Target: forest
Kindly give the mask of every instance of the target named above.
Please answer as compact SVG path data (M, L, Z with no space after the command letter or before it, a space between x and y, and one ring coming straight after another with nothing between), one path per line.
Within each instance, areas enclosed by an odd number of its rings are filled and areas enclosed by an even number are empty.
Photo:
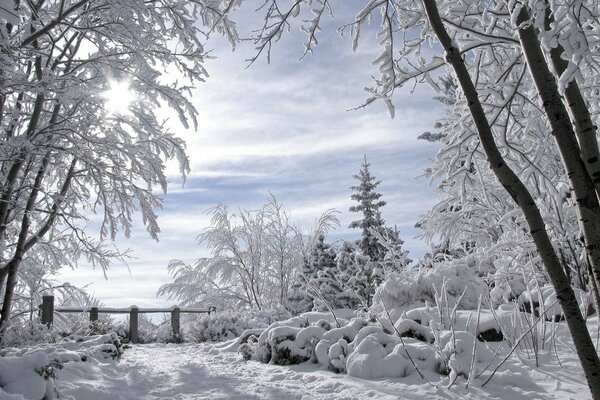
M600 152L597 133L600 91L600 4L590 1L513 0L509 1L364 0L352 5L335 0L0 0L0 399L26 399L381 398L600 399ZM165 224L197 238L193 250L169 243L169 254L182 254L161 267L169 277L153 290L164 307L118 307L95 294L93 285L76 285L62 279L61 271L73 269L86 279L99 270L111 285L112 265L131 263L140 235L158 243ZM373 144L392 149L391 163L409 171L418 157L397 134L377 134L382 118L436 153L425 170L409 173L424 176L435 192L421 200L424 213L395 221L407 186L385 186L393 172L378 180L380 154L367 152ZM325 121L337 103L333 62L342 62L365 86L360 101L343 110L348 120ZM209 147L222 124L222 165L245 169L205 178L193 140L183 132L196 131ZM265 131L258 122L244 118L244 102L255 100L256 111L290 124L290 129ZM246 78L224 64L212 46L242 55L244 70L266 72ZM320 86L276 80L295 73L318 76ZM404 231L414 223L425 251L412 250ZM309 113L301 122L308 136L302 138L292 123L294 107ZM286 206L305 189L302 221ZM260 90L288 96L290 103L261 101ZM212 128L208 114L220 108L234 111ZM228 72L227 81L211 87L211 68ZM278 67L276 60L293 54L295 69ZM352 57L369 60L370 71L351 67ZM199 216L190 205L194 201L212 206ZM129 288L134 296L149 281L142 278ZM230 198L217 192L234 177ZM323 184L304 185L299 175L316 182L338 173ZM261 202L248 206L264 186ZM277 176L285 165L294 175ZM343 193L344 202L336 201L332 193ZM348 174L348 187L336 177ZM182 219L169 221L174 209ZM254 156L242 166L239 157ZM234 125L234 139L225 131ZM422 106L419 92L429 97Z

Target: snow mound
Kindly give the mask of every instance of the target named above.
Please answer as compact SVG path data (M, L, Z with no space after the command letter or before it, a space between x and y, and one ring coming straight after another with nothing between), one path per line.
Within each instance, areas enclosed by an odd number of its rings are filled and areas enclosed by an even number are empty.
M484 296L489 292L487 285L477 274L477 269L468 263L457 260L450 263L443 263L434 268L424 268L404 271L390 275L377 290L374 300L374 307L376 311L382 313L386 309L406 310L425 303L435 304L438 293L443 293L447 301L446 306L453 307L458 301L460 309L477 309L479 297Z
M34 351L19 357L12 356L0 358L0 397L4 399L30 399L34 400L49 399L53 399L57 397L54 386L54 368L50 363L47 355L40 351Z
M72 362L84 362L92 358L100 360L118 358L123 354L123 347L119 337L115 332L104 335L69 337L59 343L39 345L34 347L21 349L13 348L5 348L0 351L0 398L16 400L49 400L58 398L58 393L55 387L54 380L57 370L62 368L64 364Z
M366 379L375 379L387 377L398 378L407 376L415 370L410 362L388 346L396 341L381 340L383 335L373 334L369 334L363 339L348 357L347 366L348 375Z
M337 320L338 327L333 328L329 321L310 318L303 315L275 323L261 332L247 332L244 343L236 342L228 346L228 350L236 346L244 359L279 365L289 365L307 362L317 363L332 371L366 379L395 378L404 378L417 371L451 376L453 380L460 376L469 377L472 371L479 371L481 362L489 366L492 356L488 348L474 342L485 340L480 334L492 330L502 332L496 317L480 312L477 324L472 311L453 311L452 328L445 329L442 319L445 313L449 314L451 310L442 310L442 316L434 314L441 309L423 308L411 310L388 327L370 322L359 317L348 320Z

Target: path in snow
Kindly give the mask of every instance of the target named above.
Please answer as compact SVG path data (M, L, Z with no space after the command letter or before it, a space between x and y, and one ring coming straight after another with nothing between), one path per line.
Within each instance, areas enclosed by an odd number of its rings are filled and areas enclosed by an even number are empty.
M388 393L376 382L363 381L355 386L345 376L318 370L315 366L309 365L286 367L266 365L255 362L243 362L236 353L218 351L209 345L187 344L175 345L151 344L134 346L127 350L119 362L93 363L82 368L82 363L69 363L59 374L57 385L62 395L70 395L79 400L148 399L347 399L355 398L396 399L395 395Z
M573 388L539 384L531 377L523 378L521 382L503 382L502 377L493 385L489 385L485 389L473 387L466 391L457 384L451 391L435 388L424 383L414 374L403 380L362 380L324 370L315 365L307 364L286 367L241 361L239 354L219 350L210 344L151 344L134 346L126 351L121 360L102 363L93 360L85 363L68 363L59 373L57 384L61 395L78 400L134 400L176 399L180 400L197 399L303 399L307 400L376 399L499 399L524 400L557 398L564 399L576 397L581 400L581 381Z

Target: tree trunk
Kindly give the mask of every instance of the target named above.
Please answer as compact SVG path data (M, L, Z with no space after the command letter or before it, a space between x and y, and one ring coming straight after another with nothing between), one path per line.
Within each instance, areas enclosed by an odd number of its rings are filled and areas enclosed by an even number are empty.
M530 15L526 7L522 5L516 18L517 26L522 26L518 31L521 46L527 62L528 67L541 99L544 110L547 116L573 191L576 199L576 208L580 225L584 238L586 252L591 263L592 275L591 279L595 279L596 287L600 286L600 206L595 185L584 161L585 157L581 156L583 152L598 152L598 145L595 136L595 129L576 83L571 83L565 93L565 97L575 112L574 118L576 127L580 129L580 137L583 142L580 147L576 139L576 135L570 120L568 112L563 102L554 76L550 70L545 58L534 27L527 23L530 19ZM559 54L553 54L553 62L557 67L557 71L566 69ZM600 307L600 298L594 293L596 308ZM596 163L589 164L591 168L596 168Z
M6 286L0 319L0 327L4 327L10 317L12 301L15 287L17 282L17 273L25 252L25 246L29 232L31 221L30 213L33 212L42 181L45 174L49 161L49 154L46 154L42 160L34 181L32 190L30 194L24 211L19 235L14 256L5 268L7 271L7 277Z
M500 182L523 212L535 244L557 294L557 298L565 315L573 340L589 386L594 399L600 399L600 361L585 322L579 309L576 297L568 279L565 275L560 262L549 238L544 222L532 196L524 184L506 163L496 145L489 122L486 116L474 85L458 49L446 31L439 14L435 0L423 0L429 22L445 51L447 63L453 68L465 97L478 132L481 143L492 170Z
M25 209L21 225L21 229L17 243L15 254L5 268L7 276L6 288L0 318L0 327L3 327L10 317L11 313L12 300L17 280L18 269L22 261L25 254L48 232L55 222L60 208L60 204L67 193L74 175L77 159L72 160L64 182L52 207L48 219L43 223L41 227L32 237L28 238L31 220L29 214L33 211L39 190L49 162L49 154L47 154L42 161L39 169Z
M597 128L593 122L587 105L578 84L575 79L569 83L564 92L564 97L568 112L572 120L580 150L582 159L588 174L595 188L596 195L600 197L600 151L596 134ZM559 77L565 72L568 66L568 62L561 57L564 52L564 48L558 43L556 47L552 48L550 52L550 59L555 73ZM596 310L600 310L600 293L597 289L600 282L600 275L591 268L589 278L591 285L589 285L593 294ZM554 20L549 10L549 5L546 1L547 12L546 23L547 28Z

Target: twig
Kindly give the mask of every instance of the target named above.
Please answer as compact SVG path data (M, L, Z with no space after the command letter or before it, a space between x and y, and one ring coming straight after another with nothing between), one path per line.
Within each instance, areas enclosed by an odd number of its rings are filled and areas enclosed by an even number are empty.
M378 295L382 303L384 310L396 333L397 333L401 343L410 361L421 378L425 380L429 384L437 388L437 386L430 382L420 370L413 358L411 356L406 346L400 333L393 322L391 316L387 307L382 297L378 291Z
M541 314L537 319L533 325L526 331L522 333L516 341L514 345L509 352L494 370L490 376L481 386L485 386L493 377L499 368L509 359L512 354L516 349L521 340L536 326L543 317L545 315ZM557 301L555 300L551 306L555 305Z
M480 317L481 313L482 297L480 294L478 304L478 309L474 339L473 350L468 378L467 379L466 388L468 388L473 376L474 367L476 355L478 338L477 337L479 329Z

